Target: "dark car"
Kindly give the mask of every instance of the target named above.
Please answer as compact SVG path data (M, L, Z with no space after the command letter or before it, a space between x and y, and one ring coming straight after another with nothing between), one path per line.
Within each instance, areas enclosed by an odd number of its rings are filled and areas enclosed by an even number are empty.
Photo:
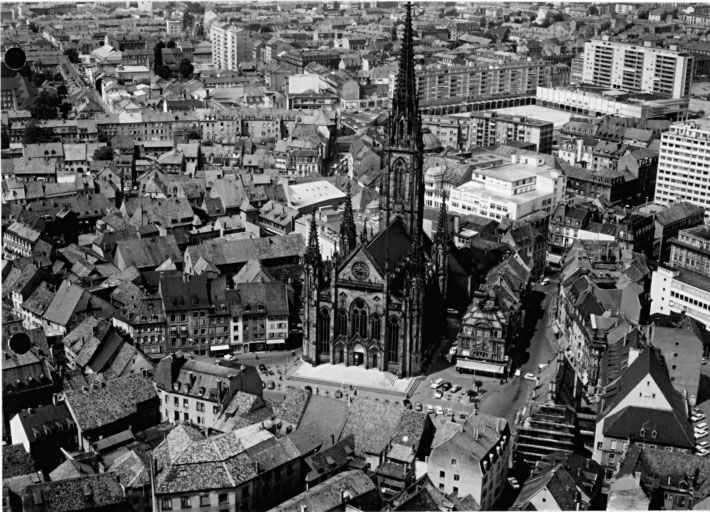
M264 373L267 373L267 368L263 363L258 366L259 370Z
M412 409L412 404L410 400L409 399L405 399L403 402L404 407L408 409Z
M274 381L269 381L267 386L269 390L272 390L276 388Z
M443 391L447 391L451 389L452 388L452 384L448 381L443 383L440 389Z
M423 407L421 403L417 402L415 405L415 411L420 412L423 410Z

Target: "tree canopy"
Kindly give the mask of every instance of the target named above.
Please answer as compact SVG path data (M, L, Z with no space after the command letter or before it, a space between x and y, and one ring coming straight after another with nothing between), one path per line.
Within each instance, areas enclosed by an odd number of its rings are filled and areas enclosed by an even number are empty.
M79 56L78 52L75 48L71 47L73 48L68 48L64 51L64 55L67 57L70 62L74 64L79 62Z
M187 78L191 77L194 71L194 67L188 58L183 58L179 64L179 72L183 78Z
M40 120L47 120L56 119L58 116L57 108L60 107L61 99L57 94L51 94L46 91L42 91L35 99L34 103L30 109L33 119Z
M94 152L93 157L93 161L103 161L112 160L114 155L111 147L109 146L98 147Z
M23 136L23 144L32 144L50 142L52 138L50 132L46 130L40 126L32 119L25 128Z

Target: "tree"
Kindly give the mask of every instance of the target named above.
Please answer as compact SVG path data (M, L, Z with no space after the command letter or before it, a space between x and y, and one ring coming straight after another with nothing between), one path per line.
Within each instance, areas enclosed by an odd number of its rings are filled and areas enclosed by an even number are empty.
M162 67L162 49L165 48L165 44L160 40L154 47L154 72L158 75L158 69Z
M57 109L60 105L60 100L58 96L49 94L47 91L42 91L35 99L34 103L30 109L31 114L33 119L40 120L47 120L56 119L58 116Z
M64 54L68 59L71 63L75 64L79 62L79 56L78 52L75 48L71 47L73 48L67 48L64 52Z
M190 25L191 25L192 17L189 12L190 11L186 10L183 15L183 21L182 19L183 26L183 30L187 30Z
M51 141L51 136L49 132L43 128L36 124L35 120L31 120L25 128L23 135L23 144L28 144L45 143Z
M200 23L197 27L195 33L195 37L199 39L203 39L204 37L204 28L202 23Z
M39 29L35 22L30 22L28 25L29 30L33 32L34 33L38 33Z
M24 77L31 81L33 77L34 73L28 63L25 63L23 67L19 70L19 74Z
M481 380L476 379L474 382L475 387L477 392L480 392L480 388L481 388L483 384Z
M171 74L170 69L166 66L162 66L162 65L156 69L155 73L162 78L166 80L170 78Z
M109 146L104 146L96 149L93 155L93 161L103 161L112 160L114 155L112 148Z
M553 21L556 22L562 22L566 19L565 18L564 14L557 12L553 17Z
M57 73L53 74L52 78L54 82L62 82L63 80L63 75L60 73Z
M191 77L191 76L194 71L194 67L188 58L184 58L180 61L179 68L179 72L183 78L187 78Z
M591 5L593 6L590 6L589 11L588 11L590 16L598 16L599 14L599 10L595 5Z
M58 94L61 98L65 98L67 96L68 92L68 90L65 84L62 84L58 86L57 90Z
M170 39L167 44L166 47L169 48L175 48L176 46L176 44L174 40Z
M67 119L69 114L72 110L72 104L67 102L62 102L59 108L60 108L61 114L62 114L62 118L66 120Z

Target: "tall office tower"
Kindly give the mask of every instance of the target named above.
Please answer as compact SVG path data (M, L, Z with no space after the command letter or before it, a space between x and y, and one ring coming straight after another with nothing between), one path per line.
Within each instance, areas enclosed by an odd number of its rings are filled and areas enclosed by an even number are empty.
M210 37L212 43L213 57L213 63L216 68L236 71L240 63L253 60L253 41L251 32L242 28L233 26L226 23L216 23L211 26Z
M670 126L670 130L663 134L660 147L655 196L655 202L662 206L667 206L673 202L686 201L706 209L705 218L710 220L710 120L705 119L674 124Z
M600 40L593 40L585 43L583 76L583 83L631 92L651 93L666 97L683 98L689 96L693 67L693 55L679 51L676 45L671 45L668 49L652 47L650 42L646 42L642 45L636 45L623 42L609 41L607 35Z

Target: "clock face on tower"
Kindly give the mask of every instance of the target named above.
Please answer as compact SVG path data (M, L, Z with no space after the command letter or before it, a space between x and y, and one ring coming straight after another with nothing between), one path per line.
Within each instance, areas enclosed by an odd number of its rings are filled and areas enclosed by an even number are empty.
M352 273L355 278L359 280L364 280L368 278L370 271L369 267L366 263L362 262L358 262L352 265Z

